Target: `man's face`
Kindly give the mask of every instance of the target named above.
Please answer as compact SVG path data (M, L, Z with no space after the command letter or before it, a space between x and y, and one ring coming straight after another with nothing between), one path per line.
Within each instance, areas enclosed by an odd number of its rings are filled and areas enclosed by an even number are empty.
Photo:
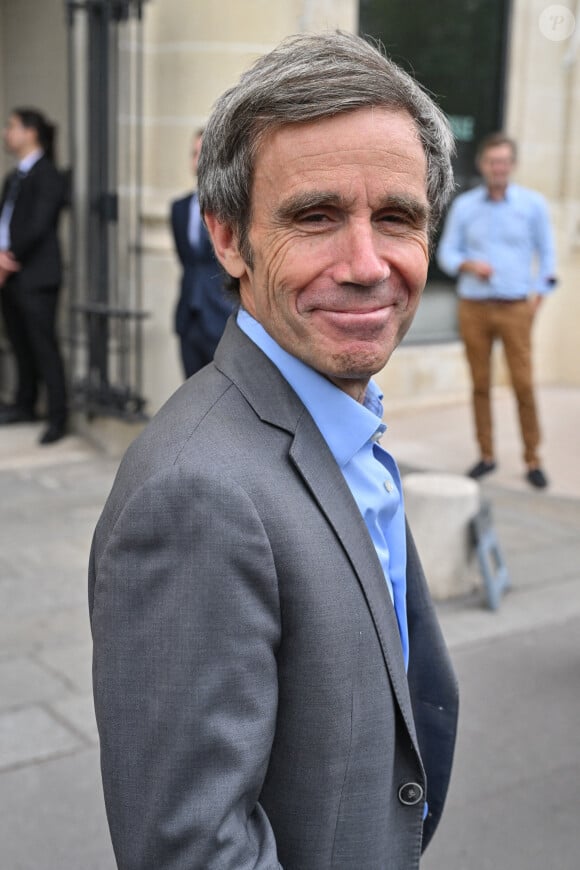
M3 132L3 138L6 150L11 154L17 157L27 154L25 153L34 147L34 142L35 134L33 129L24 126L17 115L10 115Z
M246 266L240 280L241 303L282 347L327 377L357 399L370 376L383 367L411 324L426 280L428 261L428 203L426 193L426 159L413 121L407 112L366 108L319 121L283 127L268 135L258 151L252 193L252 220L248 237L253 254L253 267Z
M478 166L482 176L488 188L493 189L504 189L508 184L515 165L514 155L511 146L507 143L505 143L487 148L480 157Z

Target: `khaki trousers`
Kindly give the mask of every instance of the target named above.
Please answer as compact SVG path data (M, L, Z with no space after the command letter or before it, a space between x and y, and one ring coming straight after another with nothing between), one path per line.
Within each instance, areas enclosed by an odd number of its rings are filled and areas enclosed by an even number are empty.
M524 448L524 461L531 466L539 464L538 449L540 434L533 388L531 338L533 315L532 307L527 300L515 301L498 301L494 300L476 301L460 299L458 312L460 333L464 343L473 385L473 406L476 435L482 457L494 458L493 431L490 392L492 347L495 339L499 338L502 342L513 388L517 402L520 427Z

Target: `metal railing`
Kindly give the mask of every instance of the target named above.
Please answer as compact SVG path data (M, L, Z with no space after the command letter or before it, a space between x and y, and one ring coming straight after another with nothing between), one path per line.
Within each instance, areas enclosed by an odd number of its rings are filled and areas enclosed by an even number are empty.
M141 225L143 74L142 24L144 0L65 0L68 35L70 156L71 160L71 217L69 334L72 407L90 416L115 416L128 419L143 418L146 401L143 395L143 322L147 315L143 308L141 261Z

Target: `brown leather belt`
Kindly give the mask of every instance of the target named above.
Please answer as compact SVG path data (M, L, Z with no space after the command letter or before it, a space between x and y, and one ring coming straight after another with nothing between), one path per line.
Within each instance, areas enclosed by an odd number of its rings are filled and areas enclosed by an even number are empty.
M529 297L522 297L513 299L492 297L488 297L481 299L469 299L465 301L469 301L489 304L491 303L496 304L510 304L527 302Z

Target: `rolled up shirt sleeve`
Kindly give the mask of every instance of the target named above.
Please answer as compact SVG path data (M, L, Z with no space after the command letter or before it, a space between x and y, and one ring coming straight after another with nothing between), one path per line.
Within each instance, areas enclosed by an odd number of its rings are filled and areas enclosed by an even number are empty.
M534 246L538 257L536 279L534 289L537 293L544 295L552 291L557 284L556 273L556 259L554 239L548 208L544 199L538 195L533 221Z
M456 277L459 272L461 265L468 257L464 227L462 202L456 199L451 206L446 220L436 255L437 262L441 269L451 277Z

